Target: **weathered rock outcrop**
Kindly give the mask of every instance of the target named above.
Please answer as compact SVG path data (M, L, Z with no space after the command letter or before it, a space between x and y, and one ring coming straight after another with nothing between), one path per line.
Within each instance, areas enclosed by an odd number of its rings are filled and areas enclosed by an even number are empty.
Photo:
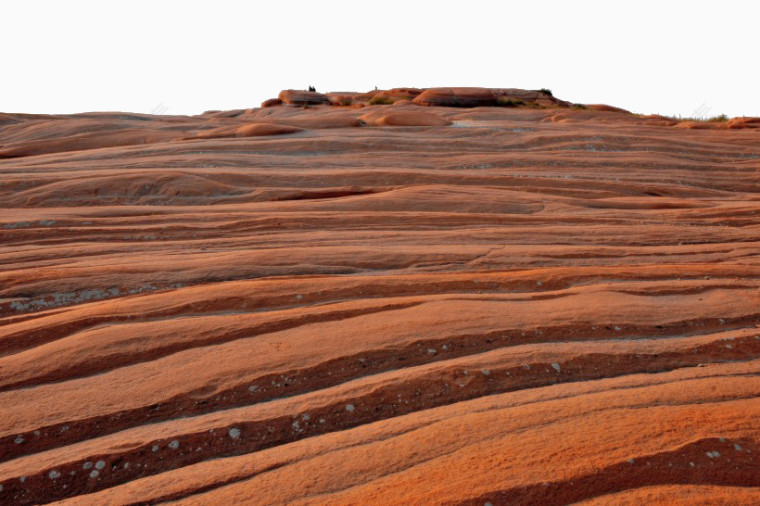
M277 98L284 104L297 105L309 105L326 104L330 102L328 97L325 95L320 93L300 90L282 90Z
M756 504L760 498L760 265L759 120L754 118L698 123L706 129L682 129L670 118L549 105L468 107L422 106L401 97L410 90L387 93L393 105L350 105L284 105L175 117L112 113L76 115L0 115L0 145L7 156L0 166L0 504L120 505L125 504L543 504ZM488 102L482 91L420 92L419 97ZM549 101L544 92L490 91L492 99Z

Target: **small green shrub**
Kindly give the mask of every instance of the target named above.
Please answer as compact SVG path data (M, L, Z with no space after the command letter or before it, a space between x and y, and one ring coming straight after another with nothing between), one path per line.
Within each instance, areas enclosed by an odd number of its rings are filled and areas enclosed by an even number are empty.
M525 101L513 99L506 97L501 96L497 98L497 105L504 107L515 107L525 105Z
M728 115L722 114L721 115L709 118L707 121L712 122L725 122L729 120L729 119Z
M387 96L382 96L378 95L373 97L372 98L369 102L370 105L388 105L393 103L393 99Z
M588 108L584 105L579 103L576 103L571 106L576 109L580 109L584 110Z
M550 89L542 88L543 89L538 90L549 96L553 97L553 94L551 90Z

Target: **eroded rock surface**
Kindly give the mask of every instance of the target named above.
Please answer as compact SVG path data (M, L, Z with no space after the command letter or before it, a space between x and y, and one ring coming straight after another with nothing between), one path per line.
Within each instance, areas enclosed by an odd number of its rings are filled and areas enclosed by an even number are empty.
M545 100L548 105L465 107L457 90L457 107L421 106L422 98L446 94L402 88L363 95L341 92L299 105L295 93L258 110L214 111L194 117L96 113L67 116L0 114L0 410L0 504L129 504L175 500L182 504L634 504L757 503L760 499L760 241L760 132L750 117L685 129L669 118L637 116L611 107L575 108L518 90L478 92L522 101ZM379 94L395 104L368 104Z

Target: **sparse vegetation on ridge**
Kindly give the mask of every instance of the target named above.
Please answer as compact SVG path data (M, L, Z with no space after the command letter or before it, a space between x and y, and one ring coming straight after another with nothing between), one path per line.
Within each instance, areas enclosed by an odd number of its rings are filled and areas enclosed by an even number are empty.
M515 107L525 105L525 103L523 100L515 99L501 96L497 98L497 105L504 107Z
M369 102L370 105L389 105L393 103L393 99L387 96L378 96L380 95L372 97L372 98Z

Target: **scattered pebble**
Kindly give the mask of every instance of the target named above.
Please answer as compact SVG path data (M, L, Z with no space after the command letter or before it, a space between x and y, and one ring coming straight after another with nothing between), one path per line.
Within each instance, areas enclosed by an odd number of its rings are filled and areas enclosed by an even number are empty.
M628 459L627 463L628 462L630 464L634 464L635 462L635 460L633 459Z
M174 440L169 443L168 447L172 449L177 449L179 446L179 442L178 440Z
M482 374L486 376L489 376L490 374L490 370L486 369L484 369L483 371L482 369Z
M60 472L56 470L53 470L49 472L49 478L52 479L56 479L60 477L61 476Z
M615 328L614 326L615 331L620 331L621 329L622 328L616 325Z
M86 470L90 469L93 467L93 463L89 461L88 461L83 464L83 469Z
M101 460L100 460L95 463L95 469L100 470L104 469L106 465L105 461Z
M326 423L326 420L324 418L320 418L319 423L322 424Z
M153 444L152 449L153 452L157 452L159 450L159 446L158 445L154 445Z
M23 437L21 436L19 436L15 438L14 442L17 444L23 444L25 441Z
M738 444L734 444L734 447L736 451L740 452L742 451L742 447Z
M727 442L726 441L724 437L720 437L719 440L719 442L723 443Z
M302 416L302 420L306 421L310 420L310 415L308 414L303 414Z
M248 389L250 392L254 392L258 390L259 387L255 385L252 385L248 387Z
M353 404L349 404L344 408L349 412L353 412L355 410L355 406Z
M94 470L89 474L90 478L97 478L99 475L99 471L95 470Z
M689 464L691 467L695 467L695 463L694 462L690 462Z
M241 432L239 428L229 428L228 433L229 437L233 439L237 439L241 436Z
M429 355L433 355L436 354L436 349L434 348L430 348L427 350L427 354Z
M552 368L553 368L558 372L562 371L561 370L561 368L560 364L556 363L552 363Z

